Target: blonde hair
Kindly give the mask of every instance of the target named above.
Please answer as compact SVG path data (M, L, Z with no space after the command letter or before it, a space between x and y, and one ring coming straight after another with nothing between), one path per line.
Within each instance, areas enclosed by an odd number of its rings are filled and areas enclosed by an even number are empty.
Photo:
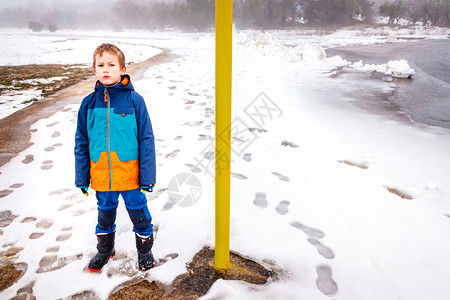
M123 52L116 46L112 44L108 43L104 43L100 45L99 45L94 52L93 57L93 67L95 70L96 58L97 55L102 56L104 52L108 52L109 53L117 56L119 64L120 69L123 69L125 66L125 56Z

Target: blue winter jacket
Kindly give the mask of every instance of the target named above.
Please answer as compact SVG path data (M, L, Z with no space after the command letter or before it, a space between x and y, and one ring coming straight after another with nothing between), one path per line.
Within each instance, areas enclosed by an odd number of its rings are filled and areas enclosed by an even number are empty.
M134 189L144 186L155 184L156 170L154 137L150 118L143 97L135 92L128 75L123 75L120 83L109 87L104 86L97 80L94 92L84 98L78 112L77 128L75 138L75 164L76 174L75 185L80 186L89 186L98 191L121 191Z

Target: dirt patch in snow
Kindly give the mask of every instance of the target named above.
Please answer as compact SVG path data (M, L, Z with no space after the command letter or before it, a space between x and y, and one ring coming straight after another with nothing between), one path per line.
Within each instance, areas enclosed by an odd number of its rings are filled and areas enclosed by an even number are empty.
M0 66L0 95L9 91L18 91L32 89L37 89L42 90L42 96L48 96L64 88L68 87L88 78L93 73L92 68L88 68L82 65L68 65L47 64L43 65L32 65L10 66ZM30 99L27 101L37 101L37 99Z
M0 291L2 291L13 285L22 275L23 272L21 270L17 270L15 266L11 263L10 263L5 266L0 267Z
M241 280L253 284L263 285L274 275L271 271L254 261L243 257L235 253L230 253L230 262L232 266L230 270L226 273L219 273L215 271L214 264L214 250L209 248L204 248L194 256L193 260L187 265L187 269L188 273L178 277L171 286L165 286L162 284L145 280L135 284L122 286L110 296L109 300L124 299L196 299L206 294L217 279L232 280Z

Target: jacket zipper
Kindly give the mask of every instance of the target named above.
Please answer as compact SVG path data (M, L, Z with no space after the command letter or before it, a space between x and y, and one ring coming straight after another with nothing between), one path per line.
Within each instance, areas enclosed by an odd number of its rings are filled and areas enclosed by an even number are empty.
M110 98L106 86L105 89L105 98L107 102L107 151L108 155L109 171L109 191L111 191L112 183L112 175L111 156L111 143L110 145L111 139L111 131L110 133L111 127L111 117L110 108L111 110L110 102Z

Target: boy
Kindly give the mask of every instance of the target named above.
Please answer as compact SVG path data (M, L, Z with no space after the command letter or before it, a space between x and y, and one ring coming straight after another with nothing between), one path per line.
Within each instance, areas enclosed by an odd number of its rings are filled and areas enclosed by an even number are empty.
M82 103L79 109L75 139L75 161L76 177L75 184L87 196L87 190L89 186L96 191L98 210L98 223L95 231L97 238L97 247L98 253L90 261L88 269L97 273L115 254L114 244L116 227L115 222L119 193L124 200L125 205L134 227L138 257L138 268L142 271L146 271L154 267L154 260L151 250L153 243L153 231L152 218L148 210L145 192L152 192L155 182L156 171L154 138L150 118L143 98L135 92L130 80L130 76L126 74L125 58L123 52L114 45L105 43L97 47L94 53L93 68L98 81L95 86L95 91L83 99Z

